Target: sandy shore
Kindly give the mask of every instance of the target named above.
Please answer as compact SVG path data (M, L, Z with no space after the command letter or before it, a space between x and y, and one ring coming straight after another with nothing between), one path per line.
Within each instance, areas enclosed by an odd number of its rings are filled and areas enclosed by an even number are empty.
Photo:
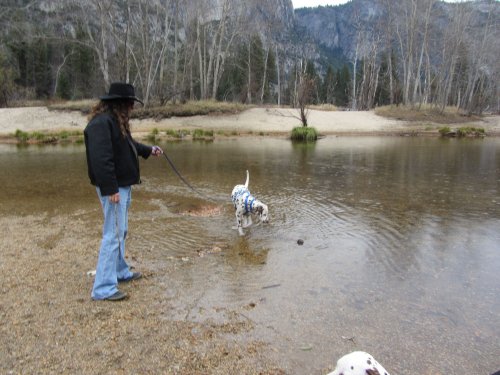
M179 272L189 272L190 263L179 260L166 261L153 269L151 265L158 264L142 252L134 252L134 240L130 241L129 260L143 272L144 279L120 285L120 289L132 295L128 300L117 302L96 302L89 299L93 278L86 275L85 271L95 268L96 250L99 246L100 211L92 209L72 213L31 215L27 216L0 215L0 235L2 239L0 255L0 271L3 276L0 291L0 374L176 374L185 375L220 374L257 374L280 375L286 374L268 357L269 345L256 339L243 339L253 328L253 324L238 311L228 310L224 322L197 322L172 318L172 298L166 291L169 286L161 284L161 280L172 278Z
M161 130L202 128L216 131L221 130L243 132L282 134L290 132L293 127L300 125L297 111L290 109L264 108L253 108L239 114L218 116L212 115L170 118L157 121L153 119L137 120L132 121L132 130L137 133L148 132L155 128ZM441 125L436 124L412 124L408 122L388 119L378 116L372 111L328 111L310 110L308 120L309 124L322 134L395 133L395 134L413 131L420 131L431 128L436 131ZM28 132L40 131L83 130L87 122L87 117L77 112L70 112L50 111L44 107L31 107L27 108L14 108L0 109L0 135L6 135L13 134L17 129ZM500 134L500 116L485 117L482 121L467 124L467 126L475 126L484 128L490 134Z

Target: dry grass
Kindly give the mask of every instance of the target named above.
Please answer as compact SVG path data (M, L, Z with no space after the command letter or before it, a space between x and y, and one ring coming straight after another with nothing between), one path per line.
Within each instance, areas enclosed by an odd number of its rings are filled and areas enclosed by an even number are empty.
M251 107L240 103L221 102L206 100L204 101L191 101L181 104L168 104L164 106L160 106L145 108L138 108L133 113L133 117L142 119L147 118L154 118L158 119L174 117L184 117L200 115L206 115L237 114Z
M324 111L338 111L338 107L332 104L322 104L318 105L313 105L309 106L310 109Z
M240 103L220 102L209 100L202 101L189 101L185 103L173 104L170 103L163 106L153 106L145 108L137 106L132 114L132 118L137 118L141 119L150 118L160 119L174 117L183 117L201 115L206 115L237 114L251 107ZM76 101L59 102L48 105L48 110L71 111L79 111L85 114L89 113L92 107L97 102L94 100L80 100Z
M71 101L64 101L52 103L47 106L49 110L72 111L79 111L85 114L89 113L91 108L98 102L96 100L88 99L83 100Z
M427 123L448 124L465 123L479 120L480 118L476 116L467 116L461 113L454 107L446 107L444 111L442 112L437 108L427 105L419 108L418 107L402 106L383 106L375 109L376 114L383 117L406 121Z
M19 100L9 101L8 104L8 108L15 108L30 107L34 107L47 106L48 102L45 100L34 100L36 99L30 100L27 99L23 100Z

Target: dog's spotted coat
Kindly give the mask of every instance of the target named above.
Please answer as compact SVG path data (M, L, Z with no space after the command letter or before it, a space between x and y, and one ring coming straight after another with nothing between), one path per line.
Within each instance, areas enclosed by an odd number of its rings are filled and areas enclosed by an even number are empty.
M258 215L260 222L266 223L269 221L268 212L268 208L265 204L253 197L248 189L249 179L249 173L247 169L247 177L245 185L237 185L232 189L231 197L235 210L237 227L236 228L241 236L245 235L242 228L246 228L252 225L252 220L251 215L254 214Z
M382 366L369 354L365 352L360 351L356 351L348 354L339 359L336 366L335 370L327 375L389 375L388 371Z

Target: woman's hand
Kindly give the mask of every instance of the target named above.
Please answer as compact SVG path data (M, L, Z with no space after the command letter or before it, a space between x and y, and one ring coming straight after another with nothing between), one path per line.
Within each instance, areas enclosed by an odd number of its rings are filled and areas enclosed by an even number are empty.
M154 145L153 147L152 145L152 150L151 154L155 156L159 156L159 155L163 154L163 150L158 146Z
M114 194L109 196L109 201L112 203L118 203L120 199L119 193L118 192Z

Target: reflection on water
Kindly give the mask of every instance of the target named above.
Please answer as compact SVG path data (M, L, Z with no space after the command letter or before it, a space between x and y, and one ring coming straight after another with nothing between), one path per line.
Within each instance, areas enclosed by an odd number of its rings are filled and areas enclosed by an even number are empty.
M176 319L218 319L225 309L235 309L256 323L253 335L277 348L276 359L291 374L320 373L341 355L358 348L385 358L385 367L399 374L428 373L489 373L498 370L500 322L500 199L498 195L500 176L500 139L490 139L469 141L410 138L359 137L345 138L328 137L313 145L295 145L286 140L258 138L219 141L167 143L163 147L187 180L215 201L210 203L192 193L172 172L163 158L142 162L143 185L134 188L131 221L132 245L152 254L159 263L173 258L187 260L171 280L165 280ZM95 218L99 218L97 198L87 179L83 146L16 148L12 146L0 146L1 181L0 214L39 212L69 212L80 209L93 210ZM229 196L234 185L244 183L246 168L250 171L250 191L269 206L271 223L248 229L246 237L238 237Z

